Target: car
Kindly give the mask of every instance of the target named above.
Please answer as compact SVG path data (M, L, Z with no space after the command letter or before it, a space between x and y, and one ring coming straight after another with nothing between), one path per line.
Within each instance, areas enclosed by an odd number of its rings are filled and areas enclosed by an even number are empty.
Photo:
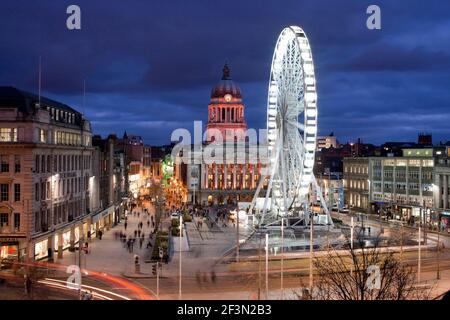
M341 209L337 212L347 214L350 212L349 209L344 207L344 208Z

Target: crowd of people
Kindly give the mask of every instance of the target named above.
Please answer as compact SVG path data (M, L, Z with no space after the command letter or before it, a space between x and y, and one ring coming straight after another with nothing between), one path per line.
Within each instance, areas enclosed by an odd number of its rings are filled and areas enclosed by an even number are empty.
M136 207L132 212L125 217L124 228L123 230L117 231L115 232L115 236L116 240L120 240L124 247L129 253L133 253L138 246L141 250L146 243L146 249L152 247L153 236L156 232L156 225L155 221L154 216L149 213L147 209L144 209L143 212L139 211ZM129 217L137 218L139 222L137 224L137 228L131 230L129 226Z

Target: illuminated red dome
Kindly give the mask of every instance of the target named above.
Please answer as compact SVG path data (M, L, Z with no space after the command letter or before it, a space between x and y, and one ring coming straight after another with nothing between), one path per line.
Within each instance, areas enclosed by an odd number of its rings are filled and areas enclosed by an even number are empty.
M227 64L226 63L223 69L223 75L221 81L212 89L211 94L211 98L223 98L225 95L230 94L234 98L242 99L241 91L239 87L236 83L231 80L230 75L230 70Z

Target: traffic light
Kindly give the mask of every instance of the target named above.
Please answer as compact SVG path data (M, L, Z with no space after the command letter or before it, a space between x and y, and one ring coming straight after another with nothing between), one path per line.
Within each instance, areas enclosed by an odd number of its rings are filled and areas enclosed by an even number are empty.
M153 275L157 275L157 267L155 263L152 267L152 271Z

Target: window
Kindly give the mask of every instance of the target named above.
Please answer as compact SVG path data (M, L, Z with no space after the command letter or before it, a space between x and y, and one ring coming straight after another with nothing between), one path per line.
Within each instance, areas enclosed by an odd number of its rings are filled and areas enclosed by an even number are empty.
M0 171L3 173L9 172L9 160L7 155L1 155L0 158Z
M46 166L45 155L42 155L41 158L41 172L44 173L46 172Z
M15 169L15 173L20 173L21 171L21 162L20 155L15 155L14 157Z
M8 213L0 213L0 227L7 227L9 224Z
M39 232L41 228L40 223L40 214L39 212L35 212L34 216L35 228L34 228L37 233L38 230Z
M49 155L47 155L47 172L51 172L51 156Z
M19 184L14 184L14 200L15 202L19 202L21 197L21 185Z
M46 143L47 141L47 131L42 129L39 129L39 142L42 143Z
M46 192L45 188L46 186L44 182L41 182L41 200L45 200Z
M16 142L17 140L17 129L15 128L0 128L0 142Z
M14 227L16 230L20 230L20 213L14 213Z
M9 185L7 184L1 184L0 187L0 201L9 201Z
M50 193L51 189L50 187L50 183L48 180L46 183L46 199L50 199Z
M35 201L39 201L39 183L35 183Z
M410 189L413 190L419 190L419 184L417 183L410 183L409 186Z
M411 179L415 179L415 180L419 179L419 171L409 171L409 178Z
M40 163L40 157L41 156L37 155L35 157L35 172L38 173L39 173Z

